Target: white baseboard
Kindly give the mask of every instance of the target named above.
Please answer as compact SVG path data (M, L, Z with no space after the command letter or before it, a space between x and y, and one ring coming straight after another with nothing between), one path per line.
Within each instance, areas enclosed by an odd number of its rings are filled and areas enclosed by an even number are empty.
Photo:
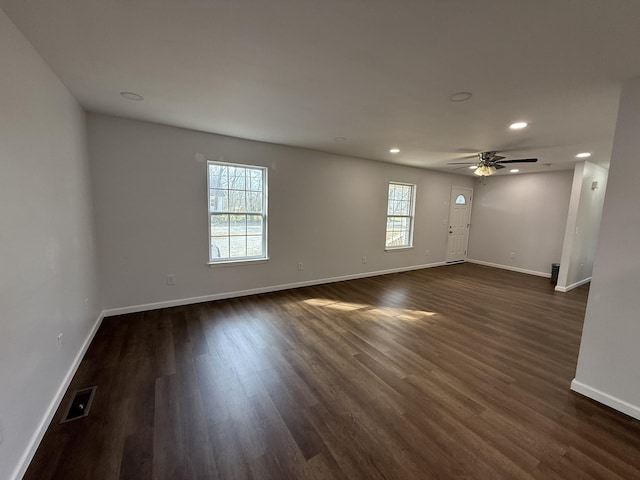
M466 262L497 268L513 271L526 274L548 278L552 277L550 273L534 271L512 266L493 263L479 260L471 259L467 259Z
M589 277L587 278L582 280L565 287L560 286L556 285L555 289L556 291L565 293L573 289L583 285L590 282L592 278L593 277Z
M101 312L88 335L74 359L55 395L45 412L36 430L32 436L26 448L10 478L12 480L19 480L23 477L58 408L89 346L102 322L105 311Z
M203 296L184 298L166 301L108 309L103 312L104 316L120 315L139 312L185 305L245 296L257 294L273 292L290 289L356 279L409 271L446 265L446 262L436 262L429 264L425 264L357 274L326 278L258 288L207 295Z
M571 390L572 390L585 396L634 418L640 420L640 407L632 404L594 388L593 388L575 379L571 383Z

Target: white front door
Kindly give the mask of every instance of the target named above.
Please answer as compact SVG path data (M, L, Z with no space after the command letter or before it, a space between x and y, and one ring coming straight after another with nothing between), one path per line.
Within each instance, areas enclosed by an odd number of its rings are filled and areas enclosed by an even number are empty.
M449 222L447 248L445 262L460 262L466 259L469 232L469 223L471 208L472 190L467 188L452 187L450 203Z

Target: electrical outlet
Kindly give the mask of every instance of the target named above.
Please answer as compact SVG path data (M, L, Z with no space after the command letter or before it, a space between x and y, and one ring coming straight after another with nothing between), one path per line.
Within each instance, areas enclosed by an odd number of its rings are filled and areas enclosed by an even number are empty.
M516 258L516 254L515 252L511 252L510 255L510 259L514 259Z
M426 249L425 256L428 257L430 253L428 249L427 251Z
M299 271L303 271L303 262L298 262L297 266L297 270Z
M64 342L63 335L63 333L59 333L57 336L57 343L59 351L61 349Z
M175 285L175 274L168 274L166 278L167 284L168 285Z
M362 264L367 264L367 258L366 256L362 256Z

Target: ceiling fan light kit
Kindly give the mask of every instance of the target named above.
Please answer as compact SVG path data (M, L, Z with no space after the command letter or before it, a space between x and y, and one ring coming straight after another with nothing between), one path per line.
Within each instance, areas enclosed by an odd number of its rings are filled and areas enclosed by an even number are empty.
M480 165L474 170L474 174L480 176L489 176L494 174L497 170L495 166L484 165Z

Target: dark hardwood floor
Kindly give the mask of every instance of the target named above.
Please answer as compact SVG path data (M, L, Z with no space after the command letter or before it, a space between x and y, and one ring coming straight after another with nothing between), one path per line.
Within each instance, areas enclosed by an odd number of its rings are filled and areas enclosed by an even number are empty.
M469 264L463 264L108 318L104 320L69 390L98 385L89 417L59 425L59 410L24 478L49 479L402 479L461 478L484 479L636 479L640 478L640 422L569 391L569 384L574 375L588 287L557 294L547 279Z

